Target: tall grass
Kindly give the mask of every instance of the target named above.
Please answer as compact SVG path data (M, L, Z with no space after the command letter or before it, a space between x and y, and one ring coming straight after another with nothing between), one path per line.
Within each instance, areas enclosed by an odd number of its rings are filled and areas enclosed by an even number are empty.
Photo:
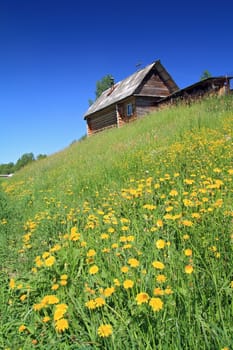
M27 167L1 183L0 201L1 273L1 321L0 347L4 349L93 349L230 349L233 343L232 324L233 309L232 224L233 211L232 206L232 124L233 98L229 96L222 98L211 98L190 106L179 106L152 114L120 129L113 129L72 145L63 151Z

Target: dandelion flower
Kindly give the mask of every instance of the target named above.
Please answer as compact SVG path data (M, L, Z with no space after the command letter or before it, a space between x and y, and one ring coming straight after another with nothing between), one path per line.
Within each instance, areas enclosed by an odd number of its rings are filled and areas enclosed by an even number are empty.
M12 278L11 278L9 283L9 287L10 289L14 289L15 287L15 280Z
M125 280L123 283L123 287L126 289L132 288L134 284L134 282L133 281L128 279L129 280Z
M96 255L96 251L94 249L90 249L87 253L87 257L92 257Z
M191 227L193 225L192 221L188 220L183 220L182 223L184 226Z
M98 266L96 265L92 265L94 266L90 267L89 272L89 274L93 275L97 273L99 270Z
M47 304L51 305L59 303L59 299L54 295L47 295L42 299L41 303L46 305Z
M113 287L109 287L105 289L104 289L103 293L105 297L109 297L115 292L115 288Z
M187 257L192 256L192 250L190 249L185 249L184 252L185 256L189 256Z
M45 266L49 267L53 265L55 262L55 257L53 256L48 257L45 261Z
M158 287L154 289L153 294L157 296L159 295L161 295L159 296L164 295L164 291L160 288Z
M46 323L50 321L50 317L48 316L46 316L42 319L43 323Z
M137 294L136 299L138 305L140 305L144 303L148 303L149 297L150 296L146 293L144 292L140 292L142 293Z
M59 288L59 284L53 284L51 288L53 290L57 290Z
M163 301L159 298L151 298L149 302L149 305L152 307L153 311L158 311L162 310L163 306Z
M94 302L95 301L96 308L97 307L101 307L105 305L105 301L102 297L99 297L95 298Z
M26 330L26 326L23 324L19 326L18 331L21 332L25 331Z
M120 286L120 283L118 279L116 279L118 278L114 279L114 281L113 281L115 285L116 286L118 286L116 287Z
M162 274L160 274L156 277L156 281L160 283L164 283L166 280L166 276Z
M63 278L60 282L60 285L63 286L67 285L67 280L63 280Z
M23 301L27 298L27 294L24 294L20 296L20 300Z
M162 239L158 239L160 240L157 240L155 244L158 249L164 249L164 248L166 244L166 242Z
M186 234L182 236L184 237L182 238L185 240L187 240L191 237L187 234Z
M129 260L128 258L128 264L132 267L138 267L139 265L139 261L138 260L134 258L130 258Z
M92 310L96 308L96 304L95 300L92 299L92 300L87 301L85 304L86 307L90 310Z
M100 337L110 337L108 336L112 335L113 332L112 327L110 324L103 324L99 327L97 332Z
M189 265L186 265L185 268L185 273L189 274L193 274L192 273L194 269L193 270L193 266Z
M162 262L158 261L154 261L153 263L152 261L152 266L157 269L160 269L161 270L165 268L164 264Z
M121 272L126 273L130 270L129 269L127 266L123 266L121 269Z
M69 328L68 320L63 318L62 318L58 320L57 320L55 324L56 331L57 330L60 334L60 332L64 332L65 330Z
M159 221L158 219L156 223L157 227L162 228L163 226L163 222L160 218Z

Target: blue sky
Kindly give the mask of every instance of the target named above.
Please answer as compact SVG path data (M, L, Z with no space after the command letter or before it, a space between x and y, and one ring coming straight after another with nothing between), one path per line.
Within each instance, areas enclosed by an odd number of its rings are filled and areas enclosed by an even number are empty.
M134 1L120 0L116 1L48 0L0 0L0 163L16 162L24 153L43 154L50 155L63 149L86 133L86 127L83 116L88 108L88 100L95 98L96 82L107 74L112 74L117 82L134 73L139 62L143 67L159 59L181 89L198 81L203 71L208 70L213 76L222 75L233 75L233 4L232 0L159 1L155 0Z

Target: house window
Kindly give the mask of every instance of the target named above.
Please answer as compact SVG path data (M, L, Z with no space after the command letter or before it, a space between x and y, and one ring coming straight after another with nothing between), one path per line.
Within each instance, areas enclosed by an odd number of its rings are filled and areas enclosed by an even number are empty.
M132 115L133 113L133 107L132 103L128 104L127 105L127 115L128 117Z

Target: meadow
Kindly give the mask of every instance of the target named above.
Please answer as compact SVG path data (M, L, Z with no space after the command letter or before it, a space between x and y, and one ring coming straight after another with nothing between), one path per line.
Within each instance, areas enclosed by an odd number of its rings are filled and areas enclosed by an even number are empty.
M0 181L0 314L0 348L6 350L108 349L157 350L232 350L233 338L233 253L233 161L233 95L208 98L190 106L180 105L147 116L120 129L112 129L71 145L62 151L25 167L9 179Z

